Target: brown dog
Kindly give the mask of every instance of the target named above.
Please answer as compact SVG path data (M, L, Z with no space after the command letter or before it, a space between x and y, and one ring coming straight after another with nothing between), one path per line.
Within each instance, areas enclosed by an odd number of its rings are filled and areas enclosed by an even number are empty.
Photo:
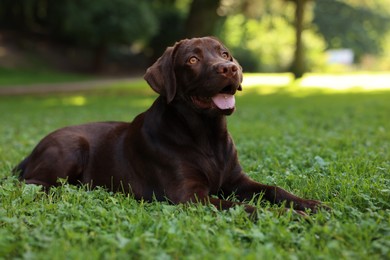
M314 213L320 205L319 201L302 199L293 195L278 187L263 185L248 178L244 173L238 161L236 148L227 130L225 116L232 114L235 108L235 92L241 90L242 74L241 67L224 46L215 38L206 37L183 40L168 48L162 56L146 72L145 79L154 90L160 95L149 109L135 118L132 123L118 122L93 123L62 128L46 136L25 160L20 163L15 169L26 183L42 185L46 188L58 185L58 178L66 179L71 184L87 184L91 186L103 186L113 191L121 191L133 194L136 199L151 200L155 198L160 201L167 200L175 204L196 201L214 204L217 208L226 209L240 203L220 199L220 195L235 194L240 201L250 200L256 195L263 194L262 198L277 204L285 202L297 210L311 209ZM246 205L245 209L251 213L255 211L254 207Z

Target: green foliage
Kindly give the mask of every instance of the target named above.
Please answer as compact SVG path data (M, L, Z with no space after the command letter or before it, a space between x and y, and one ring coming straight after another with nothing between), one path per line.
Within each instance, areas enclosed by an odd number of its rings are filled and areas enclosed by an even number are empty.
M97 0L93 1L83 0L66 0L62 1L48 0L1 0L0 5L0 28L9 29L30 35L42 35L59 40L66 45L75 44L90 48L94 51L94 68L98 69L111 46L118 49L117 53L123 54L121 47L129 51L129 45L136 46L137 52L145 54L144 58L156 59L167 46L184 37L189 33L187 22L190 13L192 0L151 0L147 1L127 0ZM324 50L328 48L353 48L358 62L367 63L365 68L388 69L390 22L390 6L388 0L367 1L361 0L319 0L317 1L307 1L304 17L304 29L303 36L306 64L309 71L323 71L325 64ZM210 22L207 26L215 23L217 34L231 48L246 71L286 71L290 66L295 48L294 21L294 1L250 0L220 1L220 6L215 10L221 17L215 20L215 12L201 5L199 9L207 11L201 20ZM19 42L26 46L23 34ZM195 11L195 19L202 15ZM209 0L204 3L210 4Z
M51 24L53 33L58 35L66 39L80 43L87 44L94 46L116 44L129 44L137 40L150 37L156 31L156 21L146 2L133 0L113 0L107 1L103 0L95 1L82 0L78 1L72 0L65 0L51 5L49 10L48 19Z
M377 68L376 69L381 69L386 71L390 71L390 33L387 33L387 34L383 39L384 44L383 49L383 53L380 57L379 60L379 64L376 64ZM375 65L374 64L374 68L375 70Z
M384 35L390 31L390 11L384 7L390 3L382 0L382 6L378 3L368 5L347 3L337 0L330 0L326 1L317 1L314 9L315 15L313 22L318 26L319 30L324 37L329 48L352 48L359 61L363 55L368 53L373 54L381 54L383 46L389 43L383 40L385 39Z
M143 39L147 39L156 32L157 27L155 17L151 10L149 1L125 0L114 0L110 1L100 0L91 1L85 0L69 0L59 1L49 0L45 1L37 0L16 1L10 0L5 0L0 3L0 10L9 10L6 12L0 12L0 22L2 22L2 27L35 33L47 33L52 37L56 37L69 42L92 46L119 44L130 44L137 40Z
M390 24L390 15L389 4L387 0L373 2L361 1L345 1L332 0L328 1L309 1L305 9L303 39L305 62L309 71L326 71L326 58L324 51L330 48L352 48L355 54L357 62L361 62L362 57L368 54L374 55L368 65L370 69L374 68L383 70L388 68L387 51L389 44ZM220 36L234 52L246 71L286 71L291 63L294 51L295 33L294 27L293 6L290 1L270 1L246 1L242 10L238 8L238 2L231 3L227 0L222 6L230 13L222 30Z
M150 56L151 56L153 61L157 59L165 50L167 46L171 46L177 41L183 38L184 33L185 29L185 20L187 13L185 6L188 5L188 1L154 1L151 7L158 21L157 25L158 29L148 43L148 48L151 48L147 52L152 52ZM178 3L181 3L181 5L177 6Z
M234 15L227 18L223 28L219 36L228 47L233 51L233 55L239 60L245 71L261 71L265 72L278 71L286 71L291 63L294 51L295 32L294 28L286 17L280 14L264 14L261 18L257 19L251 18L250 20L241 14ZM307 51L306 56L306 61L310 70L317 70L323 66L325 61L324 54L323 55L325 46L322 38L312 30L306 30L303 34L303 41Z
M0 117L0 258L65 259L127 259L131 258L154 259L158 258L223 259L388 259L390 254L390 231L389 227L390 209L389 175L390 169L390 144L388 112L390 108L390 92L327 94L312 89L281 88L268 96L258 94L265 86L251 88L244 86L244 90L237 98L237 111L229 119L229 128L237 146L241 162L246 172L253 178L264 183L280 185L300 196L322 200L333 208L332 212L320 212L306 221L289 214L277 217L268 204L259 203L259 221L250 221L241 206L221 213L212 207L196 205L171 205L159 202L147 203L135 201L131 196L110 193L100 189L92 190L64 185L45 194L37 187L19 183L10 173L11 168L26 155L45 134L59 127L91 121L114 120L130 120L153 102L155 95L143 82L117 89L110 89L89 93L10 97L0 97ZM81 105L74 100L81 98L86 101Z

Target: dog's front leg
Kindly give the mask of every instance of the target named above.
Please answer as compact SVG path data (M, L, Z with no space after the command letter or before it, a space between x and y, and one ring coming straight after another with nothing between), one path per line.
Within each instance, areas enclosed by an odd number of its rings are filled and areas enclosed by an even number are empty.
M216 198L209 197L205 197L201 202L204 204L210 203L210 204L214 205L217 209L222 210L227 210L237 205L241 205L244 206L245 211L251 215L255 215L256 211L256 208L252 206L245 204L244 204L237 202L228 201Z
M237 205L242 205L247 213L249 213L253 217L256 213L256 208L252 206L243 203L230 201L225 200L209 196L208 189L206 188L198 188L200 187L195 188L191 187L191 188L185 189L185 192L180 192L181 196L175 196L176 199L171 200L174 204L185 203L200 203L204 205L211 205L215 206L219 210L227 210L236 206Z
M235 191L237 196L239 200L251 200L255 196L262 195L262 199L264 199L270 202L275 204L279 204L286 203L286 207L292 206L295 210L304 211L308 209L314 214L319 208L323 208L327 209L328 207L323 205L320 201L304 199L294 195L277 186L271 186L262 184L254 181L245 175L241 175L239 179L235 183L236 190Z

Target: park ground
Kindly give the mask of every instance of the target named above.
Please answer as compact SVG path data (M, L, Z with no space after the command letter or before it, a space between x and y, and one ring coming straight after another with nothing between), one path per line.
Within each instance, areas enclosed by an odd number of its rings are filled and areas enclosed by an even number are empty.
M293 81L289 74L246 74L243 89L237 98L237 110L229 119L229 128L237 147L243 168L251 178L264 183L280 186L300 196L323 201L333 209L330 213L322 211L305 220L290 213L278 216L276 207L257 201L250 202L259 208L257 221L250 220L241 206L221 213L211 206L191 205L172 205L160 202L146 203L123 194L114 194L101 189L90 190L65 184L44 194L39 187L24 185L11 175L11 170L36 144L46 134L60 127L88 122L109 120L128 121L151 105L156 95L141 78L106 82L95 89L97 79L81 75L55 75L53 80L36 74L30 77L16 72L3 74L0 79L0 145L0 259L127 259L131 258L154 259L371 259L390 259L390 82L388 73L364 73L329 75L311 74L299 81ZM82 86L67 92L54 89L65 84ZM12 88L23 88L26 92L8 93Z

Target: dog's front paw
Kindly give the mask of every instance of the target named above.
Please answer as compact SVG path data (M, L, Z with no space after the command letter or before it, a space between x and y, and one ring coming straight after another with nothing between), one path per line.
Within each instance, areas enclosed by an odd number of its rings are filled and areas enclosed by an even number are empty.
M320 201L314 200L304 200L298 204L298 207L295 207L295 209L305 211L309 210L312 213L316 213L320 210L324 210L329 211L332 209L330 207L324 204Z

